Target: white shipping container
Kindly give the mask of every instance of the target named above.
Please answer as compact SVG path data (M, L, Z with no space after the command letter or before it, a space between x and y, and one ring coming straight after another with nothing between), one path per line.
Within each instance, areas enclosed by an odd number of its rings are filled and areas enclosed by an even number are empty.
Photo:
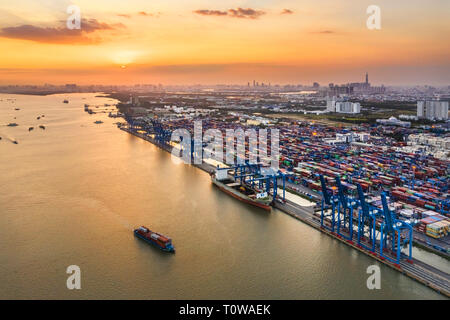
M151 233L151 238L155 239L156 240L160 237L158 235L153 233L152 235Z

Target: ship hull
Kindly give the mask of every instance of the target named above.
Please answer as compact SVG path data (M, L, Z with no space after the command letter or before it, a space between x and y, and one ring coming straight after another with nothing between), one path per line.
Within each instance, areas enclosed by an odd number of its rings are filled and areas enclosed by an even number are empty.
M235 198L242 202L246 203L259 208L263 209L267 211L271 211L272 208L269 201L265 202L254 200L232 188L231 188L212 177L212 183L222 191Z

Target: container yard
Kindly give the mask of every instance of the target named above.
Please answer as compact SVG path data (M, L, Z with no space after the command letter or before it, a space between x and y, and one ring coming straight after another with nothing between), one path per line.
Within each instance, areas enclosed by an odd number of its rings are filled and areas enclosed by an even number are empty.
M435 158L431 155L403 152L401 143L380 133L378 126L362 125L358 127L344 128L291 120L285 120L267 126L279 129L279 173L264 175L259 167L255 170L250 170L250 164L228 168L236 180L253 186L257 183L262 191L267 191L274 199L272 205L304 222L446 295L450 297L450 275L413 258L412 253L413 244L445 257L450 258L450 197L448 190L450 183L450 161ZM175 144L171 139L171 133L178 128L187 129L193 136L194 126L192 119L184 118L126 117L127 122L119 125L121 129L154 143L167 151L171 151ZM242 128L241 122L208 117L202 119L202 134L212 128L221 132L225 148L235 148L238 141L227 141L226 131ZM316 202L316 206L306 207L292 201L292 195L298 195ZM215 171L215 166L204 162L195 166L211 173ZM250 159L249 142L245 140L245 159ZM244 130L262 128L255 125L246 125ZM271 145L267 144L267 154L271 154ZM202 144L204 153L207 144ZM259 158L258 161L268 160Z

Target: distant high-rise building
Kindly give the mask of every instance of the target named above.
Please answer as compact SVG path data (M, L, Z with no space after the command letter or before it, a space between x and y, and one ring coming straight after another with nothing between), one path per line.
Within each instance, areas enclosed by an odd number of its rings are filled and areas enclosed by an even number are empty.
M354 90L353 86L345 85L340 86L336 85L334 86L329 88L329 93L334 96L343 95L353 94Z
M335 104L336 112L339 113L343 113L356 114L360 113L361 107L360 108L360 103L344 102L336 102Z
M368 78L368 74L366 71L366 79L365 83L368 84L369 84Z
M429 100L425 101L417 101L417 117L419 118L433 120L448 120L448 116L449 102L447 101L432 101Z
M130 95L130 99L128 103L132 105L133 106L139 106L140 104L139 98L136 96Z
M336 98L334 97L332 98L327 98L327 103L326 112L336 112Z

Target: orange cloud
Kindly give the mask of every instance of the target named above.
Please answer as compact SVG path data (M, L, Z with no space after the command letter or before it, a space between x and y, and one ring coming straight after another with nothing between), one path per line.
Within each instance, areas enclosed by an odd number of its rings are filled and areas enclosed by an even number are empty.
M235 9L229 9L228 11L212 10L197 10L193 12L200 15L211 16L226 16L236 18L252 19L256 19L265 14L267 13L265 12L260 10L256 10L251 8L243 9L245 8L239 8Z
M139 11L141 12L138 12L138 15L144 16L155 17L159 17L161 14L161 12L153 13L143 11Z
M200 15L204 15L221 16L225 16L229 14L225 11L213 10L197 10L193 12Z
M266 14L265 13L264 11L256 10L249 8L245 9L240 8L236 9L231 9L228 11L232 17L241 18L257 19L258 18L262 15Z
M280 14L284 15L282 14L289 14L287 15L292 14L295 12L289 9L283 9L283 10Z
M324 30L322 31L318 31L312 32L310 33L317 34L334 34L337 32L330 30Z
M65 26L51 27L44 27L29 25L22 25L14 27L5 27L0 29L0 37L15 39L35 41L41 43L64 44L93 44L102 42L102 38L89 36L87 34L92 34L98 31L111 31L126 28L122 23L110 24L99 21L95 19L81 19L81 29L70 29Z

